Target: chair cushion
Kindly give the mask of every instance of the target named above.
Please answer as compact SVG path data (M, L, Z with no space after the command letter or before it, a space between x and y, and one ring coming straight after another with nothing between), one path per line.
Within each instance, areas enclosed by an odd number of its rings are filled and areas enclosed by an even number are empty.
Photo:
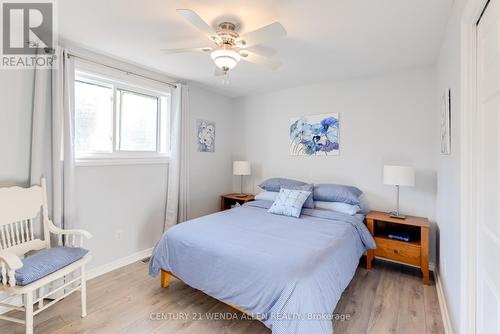
M15 272L16 284L22 286L27 285L56 271L84 257L88 252L88 250L82 248L78 248L57 246L57 247L41 250L22 260L24 266Z

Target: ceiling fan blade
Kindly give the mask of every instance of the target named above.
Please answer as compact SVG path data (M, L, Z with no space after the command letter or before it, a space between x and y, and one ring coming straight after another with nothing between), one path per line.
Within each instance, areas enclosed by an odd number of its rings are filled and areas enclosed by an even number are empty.
M251 32L245 34L236 39L235 43L240 47L249 47L255 45L264 43L268 41L280 38L286 36L287 33L283 26L278 22L273 23L268 25Z
M177 9L176 11L194 26L208 37L213 41L220 41L219 37L213 28L202 19L197 13L192 10L188 9Z
M267 68L275 70L281 66L281 62L273 60L269 58L250 51L244 50L245 51L240 51L241 59L255 64L267 67Z
M159 50L167 54L183 53L188 52L207 52L212 50L212 48L210 47L204 47L200 48L186 48L168 49L161 49Z
M216 67L214 72L214 76L221 76L225 75L225 72L221 69L218 67Z

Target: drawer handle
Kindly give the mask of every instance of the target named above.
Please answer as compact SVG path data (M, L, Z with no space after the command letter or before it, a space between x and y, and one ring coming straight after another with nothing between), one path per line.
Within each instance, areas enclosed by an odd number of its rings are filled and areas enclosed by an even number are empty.
M399 251L396 249L395 248L394 253L398 254Z

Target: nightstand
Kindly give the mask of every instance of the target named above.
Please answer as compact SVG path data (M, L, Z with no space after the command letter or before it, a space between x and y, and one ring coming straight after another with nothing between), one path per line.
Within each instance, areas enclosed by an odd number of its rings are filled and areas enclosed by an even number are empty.
M421 268L424 284L429 284L429 223L427 218L420 217L408 216L404 219L391 218L388 213L375 211L371 211L366 215L367 227L375 240L377 248L374 250L367 250L367 270L371 269L373 257L375 257L413 266ZM393 234L406 235L410 237L410 241L402 241L389 238L388 234Z
M235 205L237 203L242 204L246 203L250 201L253 201L255 196L250 194L242 194L233 193L229 194L226 194L221 196L221 211L226 210L231 208L231 205Z

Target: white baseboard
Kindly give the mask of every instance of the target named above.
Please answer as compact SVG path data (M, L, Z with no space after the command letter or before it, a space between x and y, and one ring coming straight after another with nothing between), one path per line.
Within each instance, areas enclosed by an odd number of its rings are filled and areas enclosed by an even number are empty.
M434 275L436 283L436 287L442 318L445 331L445 334L453 334L453 330L447 304L443 287L442 282L440 278L438 270L434 269Z
M87 278L88 280L99 276L107 273L114 270L130 264L141 260L151 256L153 248L149 248L132 254L128 256L118 259L106 264L87 270Z

